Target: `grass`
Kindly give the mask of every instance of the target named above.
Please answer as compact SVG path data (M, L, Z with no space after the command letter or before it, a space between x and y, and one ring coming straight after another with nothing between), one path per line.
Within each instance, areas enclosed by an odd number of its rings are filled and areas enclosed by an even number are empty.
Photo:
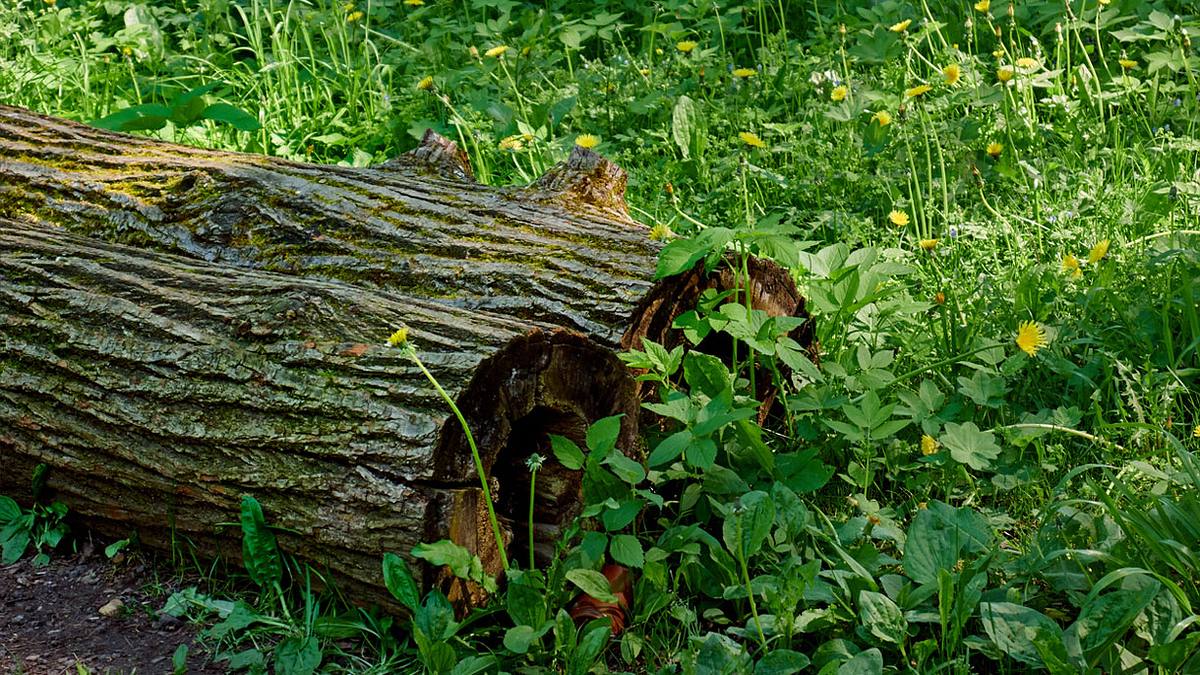
M702 666L729 672L789 672L803 661L870 672L1086 671L1186 673L1196 662L1197 555L1195 450L1200 446L1200 152L1200 20L1188 2L997 2L635 2L376 1L354 5L318 0L188 0L118 3L97 0L17 1L0 10L0 101L116 127L126 106L177 103L191 90L244 113L165 119L154 134L183 143L357 166L377 163L413 147L428 126L460 142L482 183L527 184L564 156L581 136L628 171L630 209L643 223L679 234L671 246L703 253L731 246L777 259L791 269L817 321L822 370L782 382L790 402L786 433L766 435L771 462L754 462L746 430L733 420L706 436L685 420L668 431L713 439L716 457L672 456L611 496L637 505L637 526L602 527L603 541L578 534L554 568L517 577L545 598L542 609L491 614L446 637L455 659L475 656L480 667L688 672ZM587 635L554 622L571 595L565 571L597 568L605 555L633 558L630 533L642 562L633 619L617 646L583 664ZM363 673L391 662L438 670L445 655L404 631L376 625L369 657L332 655L326 662ZM647 346L642 365L659 370L674 405L703 407L726 396L670 371L668 358ZM748 351L759 359L799 366L779 335ZM746 316L704 314L712 330L735 331ZM1031 321L1047 343L1017 345L1018 330ZM660 506L638 492L648 486L679 497ZM727 402L736 411L747 388L733 379ZM540 630L554 624L524 646L521 625ZM970 535L945 546L946 532Z

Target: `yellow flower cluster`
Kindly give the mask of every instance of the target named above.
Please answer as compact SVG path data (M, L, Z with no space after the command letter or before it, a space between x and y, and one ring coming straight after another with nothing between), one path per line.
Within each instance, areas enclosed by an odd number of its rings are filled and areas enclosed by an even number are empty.
M586 149L591 149L596 147L600 144L600 139L598 136L591 134L581 134L576 137L573 144Z

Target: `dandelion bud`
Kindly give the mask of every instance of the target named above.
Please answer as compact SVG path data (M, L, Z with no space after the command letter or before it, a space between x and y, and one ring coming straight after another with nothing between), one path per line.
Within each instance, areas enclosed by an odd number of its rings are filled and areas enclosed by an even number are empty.
M1001 28L998 24L993 26L994 35L998 38L1002 37L1002 32Z
M673 185L670 181L665 184L665 190L668 195L674 195L674 190Z
M847 30L845 25L844 23L839 25L838 32L840 35L845 36L847 32Z
M1010 18L1015 17L1015 6L1013 2L1008 5L1007 13Z
M940 305L944 304L946 299L944 292L939 291L935 295L934 299L936 304Z
M972 17L968 16L965 21L964 25L967 30L971 30L973 27L973 22Z

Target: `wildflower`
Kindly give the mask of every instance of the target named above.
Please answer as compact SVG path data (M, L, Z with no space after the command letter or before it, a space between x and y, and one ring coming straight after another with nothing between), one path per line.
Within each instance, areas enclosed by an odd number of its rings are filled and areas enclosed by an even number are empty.
M871 118L878 123L881 127L889 125L892 121L892 115L886 111L877 111Z
M922 250L926 251L930 251L934 249L937 245L939 243L939 239L935 238L931 238L927 239L921 239L919 242L919 246Z
M1106 257L1111 240L1105 239L1094 245L1089 252L1087 260L1091 264L1097 263L1105 257Z
M1044 328L1040 324L1031 321L1027 321L1020 324L1015 341L1019 348L1031 357L1035 356L1040 349L1048 344Z
M698 45L697 41L685 40L677 43L676 46L677 50L685 54L692 52Z
M830 97L832 101L837 102L843 101L847 96L849 91L848 87L844 85L841 85L834 88L831 92Z
M1111 2L1111 0L1098 0L1099 4L1103 6L1108 6Z
M1021 57L1016 60L1017 67L1026 70L1032 70L1037 68L1041 65L1038 60L1030 57Z
M757 148L762 148L766 147L766 143L762 140L754 132L743 131L738 134L738 137L747 145Z
M1003 150L1003 146L1000 142L992 141L986 148L986 153L993 159L998 159Z
M650 239L657 241L667 241L675 237L675 233L665 223L658 223L651 228L649 235Z
M889 30L892 32L899 33L905 32L910 25L912 21L911 19L907 19L892 25Z
M401 347L407 345L409 331L408 327L402 327L395 331L387 340L387 345L393 347Z
M354 23L360 20L364 17L364 13L361 11L355 11L346 16L346 23Z
M420 80L416 86L420 90L428 90L432 88L434 83L432 76L426 76Z
M905 96L908 98L914 98L922 95L928 92L932 89L932 86L928 84L922 84L917 86L910 88L905 91Z
M753 69L749 68L739 68L732 71L733 75L738 78L747 78L755 76L758 72Z
M132 56L133 50L129 47L123 47L121 50L123 56L127 58Z
M404 0L404 4L410 6L421 6L425 4L424 0Z
M498 58L510 49L507 45L499 45L489 49L485 52L485 56L491 58Z
M1117 61L1124 70L1130 70L1134 68L1138 65L1138 61L1126 58L1122 58Z
M1072 278L1078 278L1083 274L1079 260L1072 254L1068 253L1063 257L1061 265L1064 273L1069 273Z
M527 468L532 472L534 472L541 468L545 460L540 454L534 453L527 458L525 462Z
M1200 438L1200 425L1197 425L1193 432L1193 436L1196 438Z
M934 297L935 303L938 305L944 305L946 298L944 292L938 291Z
M888 218L892 224L898 227L903 227L908 225L910 221L909 215L905 212L897 210L893 210L889 212Z
M990 0L980 0L974 4L974 9L979 12L984 13L989 11L990 7Z
M1006 83L1014 78L1014 72L1012 68L1005 66L1007 67L1002 67L997 70L997 78L1001 83Z
M502 150L515 151L513 152L523 149L523 140L520 134L509 136L501 140L498 145L498 148Z
M937 453L939 448L938 440L927 434L921 436L920 445L922 454L926 456L932 455Z
M953 86L961 77L961 67L956 63L945 66L942 70L946 83Z
M574 144L586 149L592 149L599 145L601 139L597 136L592 134L582 134L575 137Z

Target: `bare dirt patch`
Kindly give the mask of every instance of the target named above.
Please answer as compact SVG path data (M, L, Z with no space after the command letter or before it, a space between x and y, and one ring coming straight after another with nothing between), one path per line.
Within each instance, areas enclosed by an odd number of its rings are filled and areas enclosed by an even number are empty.
M35 568L28 557L9 567L0 567L0 673L31 675L55 675L85 672L109 675L158 674L173 673L172 656L180 644L189 644L188 673L192 675L224 674L225 670L207 662L209 657L193 642L197 628L184 621L159 613L167 595L151 590L160 581L151 562L139 561L113 563L87 545L82 553L54 559L47 567Z

